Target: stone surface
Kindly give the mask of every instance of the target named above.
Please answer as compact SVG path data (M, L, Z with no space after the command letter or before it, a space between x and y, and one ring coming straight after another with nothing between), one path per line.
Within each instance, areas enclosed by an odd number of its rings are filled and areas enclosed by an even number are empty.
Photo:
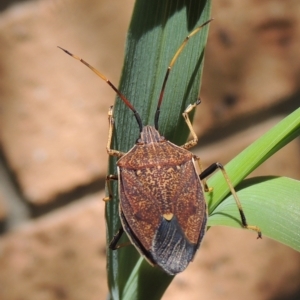
M50 1L34 1L14 6L0 15L0 25L1 57L0 66L2 77L0 85L0 137L6 159L15 175L25 197L30 201L36 203L48 202L60 194L68 192L78 186L86 185L104 176L107 166L105 146L108 128L107 115L108 107L113 104L115 95L111 89L88 69L69 57L55 46L62 46L85 57L88 61L103 72L117 84L121 69L126 32L134 1L130 1L123 7L116 2L90 0L88 5L81 1Z
M217 127L239 117L240 122L242 117L262 110L269 111L281 102L287 101L290 96L299 91L299 85L298 74L300 69L299 46L299 34L300 28L298 20L300 9L300 2L291 0L283 1L279 0L253 1L225 0L227 1L212 1L212 16L215 20L210 25L209 37L205 55L205 62L201 93L203 104L197 112L196 122L202 131L206 130L211 127Z
M0 193L6 201L6 216L16 215L15 229L0 236L0 300L105 299L107 294L105 263L105 235L103 193L78 199L78 188L88 185L104 177L107 166L106 142L107 138L107 110L114 100L114 92L86 68L57 49L57 44L85 58L117 84L121 69L125 37L134 0L125 3L92 0L87 3L79 0L67 1L42 0L19 4L0 14L0 144L6 160L7 174L1 175ZM207 49L202 89L202 104L197 110L196 130L199 135L199 146L192 151L201 157L204 167L217 160L225 164L284 117L279 108L285 107L299 90L298 74L299 70L299 26L298 17L300 5L297 1L254 1L224 0L213 2L213 17ZM208 231L194 262L172 282L163 299L234 299L300 299L300 254L265 237L257 242L255 233L238 229L215 227ZM300 179L299 138L281 150L249 176L282 175ZM24 197L36 205L51 202L61 194L72 197L75 202L59 209L53 204L53 212L25 223L24 219L30 218L28 202L18 199ZM15 181L10 172L16 175Z
M62 194L66 194L79 186L86 186L104 177L107 167L107 158L104 145L107 139L107 110L114 100L114 92L89 70L57 49L58 44L83 57L109 77L117 85L121 70L125 38L134 1L132 0L123 6L116 2L99 1L93 0L87 5L80 1L55 1L45 0L24 3L16 5L1 14L0 21L1 60L0 64L2 79L0 86L0 139L7 162L15 175L24 197L32 203L41 204L52 201ZM294 1L268 1L243 4L236 0L214 2L212 15L216 18L210 25L210 35L206 53L202 92L203 103L197 111L195 128L199 135L205 134L210 128L218 128L233 122L240 116L234 130L239 130L242 119L246 114L265 111L295 93L299 88L297 77L299 67L297 34L299 26L296 20L300 5Z
M7 215L7 209L5 204L4 197L1 191L0 192L0 222L2 222L6 219Z
M107 289L105 265L105 243L104 204L101 200L104 194L100 193L83 199L64 208L36 220L31 221L18 228L0 239L0 300L49 300L64 299L68 300L97 299L106 299ZM228 299L262 300L272 299L276 296L284 296L294 293L299 288L300 276L300 257L299 253L265 237L261 240L256 240L256 234L250 231L221 227L215 227L209 230L195 259L184 272L176 277L162 299Z
M195 300L199 299L246 300L287 299L286 297L299 291L300 275L300 255L295 251L287 247L267 238L260 240L256 240L256 234L249 231L223 227L212 227L207 233L193 263L191 263L185 272L178 275L171 284L162 299L164 300L179 299L188 299Z
M4 215L4 221L1 225L0 233L2 233L14 227L18 224L22 224L24 221L28 220L29 215L29 211L27 207L27 203L22 201L20 195L18 188L17 189L16 184L12 179L9 169L5 163L2 156L0 156L0 200L1 204L4 208L3 217Z
M91 299L105 299L107 292L105 261L106 250L105 243L104 206L102 200L104 193L82 199L77 203L69 205L62 209L36 220L28 222L21 227L0 238L0 300L44 300L67 299L74 300Z

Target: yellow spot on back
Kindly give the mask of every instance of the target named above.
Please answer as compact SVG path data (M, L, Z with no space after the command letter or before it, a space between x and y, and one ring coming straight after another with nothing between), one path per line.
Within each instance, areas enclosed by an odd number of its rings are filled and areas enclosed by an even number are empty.
M170 221L173 217L174 216L173 213L165 213L167 214L163 214L164 219L167 219L165 220Z

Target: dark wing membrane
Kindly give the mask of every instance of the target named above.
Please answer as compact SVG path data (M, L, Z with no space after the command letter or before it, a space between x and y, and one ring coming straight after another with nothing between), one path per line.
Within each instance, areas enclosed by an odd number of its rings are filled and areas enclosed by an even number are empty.
M180 226L176 217L173 217L171 221L168 221L163 218L162 217L161 222L153 241L152 256L158 265L168 273L171 275L174 275L185 270L189 263L193 258L198 248L198 245L190 243L186 238ZM205 225L201 231L201 239L205 232ZM206 218L204 221L206 222Z

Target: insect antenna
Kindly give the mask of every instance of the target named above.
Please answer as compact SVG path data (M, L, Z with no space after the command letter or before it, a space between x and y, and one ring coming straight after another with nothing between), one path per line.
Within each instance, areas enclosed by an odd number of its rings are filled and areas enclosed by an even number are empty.
M100 72L99 71L84 60L78 56L73 54L67 50L59 46L57 47L59 48L64 51L64 52L85 65L90 69L98 76L108 84L117 94L127 107L133 112L138 124L141 133L143 126L142 121L140 116L134 107L126 97L114 86L112 82L108 79Z
M201 30L201 29L213 20L214 19L210 19L192 31L184 40L173 57L168 67L166 72L161 90L159 97L157 108L156 110L154 124L155 122L155 127L158 131L158 124L160 112L160 108L162 103L163 98L166 84L171 70L178 57L183 50L186 45L191 37Z

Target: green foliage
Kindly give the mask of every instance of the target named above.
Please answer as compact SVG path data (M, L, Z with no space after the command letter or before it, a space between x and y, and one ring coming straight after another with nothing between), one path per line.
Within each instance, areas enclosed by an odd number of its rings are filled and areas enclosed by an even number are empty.
M164 77L168 66L176 51L186 36L196 27L210 19L210 1L202 0L183 1L165 0L160 1L137 0L128 33L125 55L125 60L119 89L132 103L141 116L143 123L153 125L155 112ZM159 125L161 134L171 141L179 145L185 142L189 133L188 129L181 114L188 105L195 102L198 96L200 82L203 63L204 50L209 26L205 26L197 35L192 37L173 67L169 77L161 110ZM133 247L126 247L118 251L107 251L108 269L108 279L111 299L124 299L132 292L136 296L131 296L126 299L147 299L151 294L151 299L160 299L164 291L173 278L157 268L153 268L146 263L139 262L140 256ZM139 135L137 123L131 111L117 98L114 108L115 127L112 148L127 152L135 143ZM108 203L106 210L107 230L107 244L120 227L120 222L118 212L118 192L116 183L113 187L114 200ZM110 157L109 174L116 174L116 159ZM132 277L133 271L138 269L138 276ZM137 284L133 290L129 282Z
M270 237L295 249L300 251L300 240L299 236L300 228L300 182L295 180L283 177L269 177L260 177L244 180L241 184L237 186L238 195L242 203L249 224L257 225L261 228L263 235ZM229 163L225 167L234 185L236 185L268 158L296 137L300 136L300 109L297 109L242 152ZM228 187L219 171L208 182L209 185L215 187L213 193L207 195L209 206L209 226L222 225L241 227L241 225L235 203L231 195L225 198L229 192Z
M164 76L171 59L187 34L210 18L210 1L197 0L185 1L162 0L158 1L137 0L128 34L125 55L125 62L119 89L133 104L141 116L144 123L153 125L155 111ZM300 189L300 182L285 178L265 177L241 181L250 173L269 157L297 136L300 131L300 109L298 109L244 151L225 167L234 185L241 183L238 187L238 193L245 211L249 224L254 224L261 227L263 234L299 250L299 245ZM172 69L166 89L160 117L160 132L169 140L179 145L185 143L189 132L181 114L186 107L197 99L202 70L204 50L207 37L208 25L202 31L191 39ZM110 299L160 299L173 277L166 274L159 269L152 267L140 257L134 247L130 246L117 251L107 251L107 265ZM209 208L209 226L220 225L240 227L238 212L222 175L218 171L207 183L215 188L207 197ZM112 148L126 152L133 146L139 134L138 127L132 112L117 98L114 109L115 124ZM107 244L120 227L118 208L117 182L113 187L114 198L106 206L107 232ZM110 158L109 174L116 174L116 158Z

